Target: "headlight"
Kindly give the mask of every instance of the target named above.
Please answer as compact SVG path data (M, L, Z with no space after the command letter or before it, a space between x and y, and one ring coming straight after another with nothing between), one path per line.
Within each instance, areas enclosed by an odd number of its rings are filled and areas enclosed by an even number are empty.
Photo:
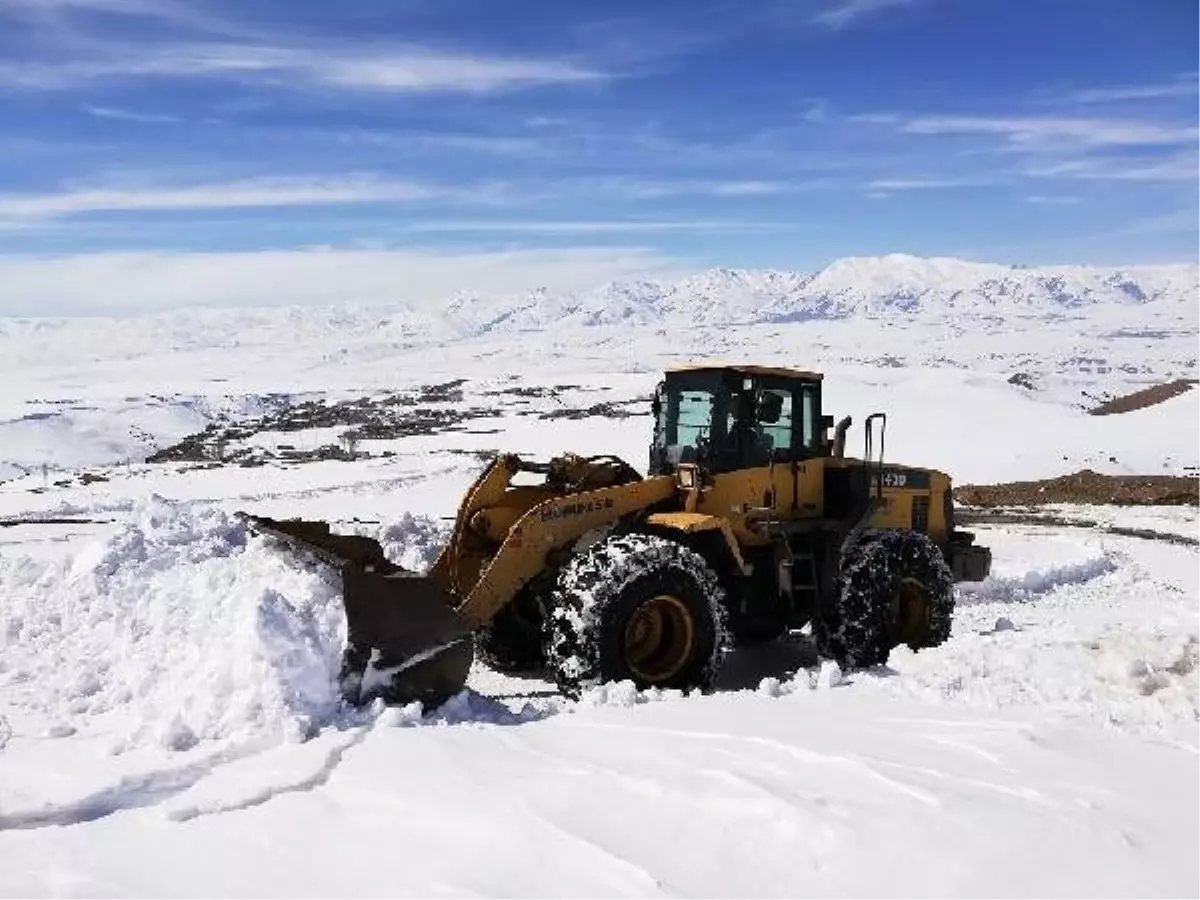
M691 467L681 467L678 471L678 482L680 487L689 490L695 488L696 473L695 469Z

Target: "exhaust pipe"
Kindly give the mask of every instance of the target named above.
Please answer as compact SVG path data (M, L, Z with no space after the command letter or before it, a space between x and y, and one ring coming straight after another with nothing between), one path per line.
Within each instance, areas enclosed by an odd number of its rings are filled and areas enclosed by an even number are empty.
M837 423L833 442L832 456L839 458L844 458L846 434L852 422L852 416L846 416Z

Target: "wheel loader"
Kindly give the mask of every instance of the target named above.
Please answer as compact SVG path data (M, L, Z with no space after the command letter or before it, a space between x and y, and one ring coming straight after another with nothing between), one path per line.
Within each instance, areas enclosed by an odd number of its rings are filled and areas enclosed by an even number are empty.
M251 526L340 568L348 633L339 682L348 702L421 703L432 709L464 688L475 654L502 671L543 670L568 697L600 682L630 679L641 687L704 689L712 684L726 648L765 642L809 624L819 653L849 668L881 664L900 643L915 649L941 644L951 632L954 581L985 579L990 570L991 552L955 526L950 477L940 471L884 463L886 415L875 412L865 420L863 457L846 456L849 416L835 424L822 405L821 373L750 365L684 367L666 371L650 403L654 421L646 476L617 456L565 454L547 462L530 462L510 453L493 459L462 497L448 542L426 573L408 572L390 561L372 538L332 533L328 523L248 515Z

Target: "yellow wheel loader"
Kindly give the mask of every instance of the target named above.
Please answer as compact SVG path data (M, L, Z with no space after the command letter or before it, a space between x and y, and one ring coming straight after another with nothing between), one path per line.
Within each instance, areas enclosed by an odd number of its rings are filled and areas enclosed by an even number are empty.
M954 527L950 477L940 471L883 463L886 416L875 412L866 419L862 459L845 456L849 416L836 424L823 411L820 373L754 366L700 366L668 370L651 400L654 423L646 477L618 457L565 455L541 464L505 454L490 463L462 498L449 541L426 574L409 573L388 560L374 539L332 533L327 523L248 516L252 527L288 541L340 568L348 628L340 682L345 699L357 705L374 699L435 707L463 688L475 654L500 670L546 670L567 696L604 681L630 679L642 687L705 688L712 684L725 647L765 642L809 623L819 652L849 668L880 664L899 643L916 649L938 645L951 633L954 581L984 579L991 568L991 552Z

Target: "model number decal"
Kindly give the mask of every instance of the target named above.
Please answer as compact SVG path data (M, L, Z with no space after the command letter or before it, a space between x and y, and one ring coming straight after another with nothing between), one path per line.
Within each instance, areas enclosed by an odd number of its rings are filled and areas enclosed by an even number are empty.
M885 468L881 474L881 480L884 488L916 490L922 490L931 488L930 472L918 470L906 470L894 468L890 469Z
M540 516L542 522L588 514L592 512L614 508L614 501L611 497L606 499L572 503L551 507L542 511Z

